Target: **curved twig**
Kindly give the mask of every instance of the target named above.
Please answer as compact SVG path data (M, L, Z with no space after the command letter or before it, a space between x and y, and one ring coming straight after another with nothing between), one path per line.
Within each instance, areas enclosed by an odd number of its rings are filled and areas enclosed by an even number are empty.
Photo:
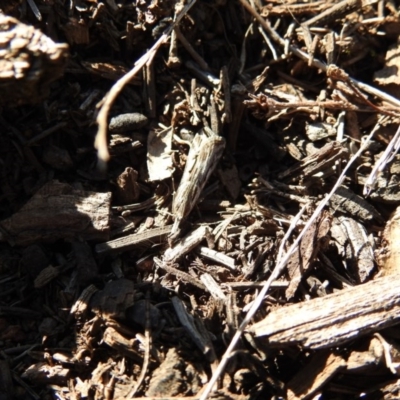
M98 158L103 168L110 157L107 142L107 121L109 112L113 103L126 84L128 84L146 64L151 63L159 47L166 42L172 31L179 23L183 17L198 0L193 0L183 7L177 15L173 23L166 30L148 52L147 52L137 61L132 69L115 83L110 90L104 97L100 103L101 107L97 116L96 121L98 125L98 130L96 136L94 145L98 152Z

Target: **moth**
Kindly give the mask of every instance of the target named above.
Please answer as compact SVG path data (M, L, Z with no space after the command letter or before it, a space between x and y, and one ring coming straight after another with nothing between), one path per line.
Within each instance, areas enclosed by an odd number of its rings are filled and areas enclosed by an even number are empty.
M180 224L190 213L199 200L200 195L206 184L210 176L215 169L223 153L225 146L225 139L217 135L210 128L205 128L194 137L190 148L181 181L174 196L172 206L172 212L175 218L170 238L174 239L179 236Z

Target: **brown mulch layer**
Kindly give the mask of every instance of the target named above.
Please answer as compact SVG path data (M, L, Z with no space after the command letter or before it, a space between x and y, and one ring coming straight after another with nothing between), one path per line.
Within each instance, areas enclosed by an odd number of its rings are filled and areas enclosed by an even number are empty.
M399 250L400 176L399 135L400 85L400 18L398 2L349 0L328 2L219 0L176 1L168 0L0 0L0 400L17 399L308 399L394 399L400 397L399 369L400 339ZM101 142L99 111L107 108L107 145ZM111 89L130 72L132 77L109 103Z

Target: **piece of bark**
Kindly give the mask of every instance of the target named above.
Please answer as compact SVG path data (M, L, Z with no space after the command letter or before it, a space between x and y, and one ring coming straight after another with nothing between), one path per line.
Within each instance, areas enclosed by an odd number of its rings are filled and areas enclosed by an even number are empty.
M67 40L71 45L76 44L81 45L85 45L89 44L90 40L89 29L89 22L81 18L79 20L75 18L69 18L68 22L64 26L63 30L65 34Z
M133 234L116 239L103 243L96 245L95 250L97 254L102 254L115 251L124 251L133 248L138 245L146 242L155 243L162 243L166 237L171 231L173 225L168 225L163 227L150 229L145 231Z
M400 93L400 72L398 67L400 60L400 47L398 43L390 46L386 52L385 63L384 67L374 73L374 82L383 87L385 91L397 97Z
M267 317L253 325L249 330L259 337L265 335L269 345L273 347L282 347L293 344L299 344L306 348L316 349L339 345L363 335L400 323L400 295L398 288L400 281L400 274L377 279L373 281L305 302L282 307L271 312Z
M109 232L109 225L111 193L102 193L92 192L75 189L71 186L57 181L51 181L38 190L30 200L16 213L9 218L0 222L3 238L13 245L24 246L39 242L53 242L60 239L66 239L79 237L85 240L107 240Z
M329 231L331 223L331 216L328 211L323 211L313 223L302 238L297 249L289 259L287 269L290 280L290 284L285 293L288 300L293 297L303 277L308 271L313 260L318 252L321 240L324 239Z
M158 267L165 271L169 274L175 275L176 277L185 283L194 285L195 286L203 290L206 290L206 288L201 282L201 281L192 275L186 272L182 271L178 269L173 266L170 266L169 263L163 262L159 259L156 257L153 258L154 262L157 266ZM161 283L162 287L164 284L162 281Z
M226 254L214 250L207 247L200 247L198 250L198 254L215 262L221 263L223 265L233 270L234 270L238 267L235 264L235 259L226 255Z
M316 394L317 391L339 371L346 367L346 361L339 355L334 354L330 351L323 351L315 354L306 366L301 369L287 384L287 400L305 400Z
M238 170L235 164L233 164L228 167L217 169L219 179L224 186L227 191L232 199L236 200L240 192L242 185L239 175Z
M332 211L340 211L350 216L363 222L371 222L374 220L379 223L383 223L383 219L379 212L368 202L366 200L359 196L349 189L343 186L342 186L337 189L335 193L331 198L329 203Z
M354 10L361 8L363 3L359 0L342 0L341 2L333 4L332 6L322 12L319 13L313 17L304 22L304 25L308 27L321 26L328 24L330 21L335 20L341 17L341 16L350 14Z
M177 261L177 260L185 255L195 248L199 244L204 240L208 230L207 226L201 226L193 232L191 232L186 236L177 242L173 247L166 250L164 255L164 259L163 261L172 263Z
M200 279L206 287L209 292L214 299L219 300L226 301L226 296L222 289L211 275L207 273L205 273L200 276Z
M400 398L400 379L397 379L396 381L384 384L375 389L372 393L367 394L371 396L367 398L370 399L392 400L394 400Z
M185 328L188 334L193 341L200 350L207 358L210 362L214 361L215 355L214 349L209 337L207 337L200 332L198 328L195 324L195 319L186 309L183 302L177 297L172 297L172 303L179 320L184 328Z

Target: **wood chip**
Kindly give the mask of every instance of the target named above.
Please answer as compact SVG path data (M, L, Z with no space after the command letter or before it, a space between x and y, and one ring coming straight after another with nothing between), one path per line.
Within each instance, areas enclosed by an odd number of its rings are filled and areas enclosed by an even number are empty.
M284 307L271 311L265 319L254 324L250 329L257 337L265 336L269 345L275 347L281 347L292 344L299 344L306 348L316 349L334 346L350 341L359 336L391 326L399 322L400 318L400 295L397 289L397 285L400 281L400 275L392 275L387 277L377 279L367 283L305 302Z

